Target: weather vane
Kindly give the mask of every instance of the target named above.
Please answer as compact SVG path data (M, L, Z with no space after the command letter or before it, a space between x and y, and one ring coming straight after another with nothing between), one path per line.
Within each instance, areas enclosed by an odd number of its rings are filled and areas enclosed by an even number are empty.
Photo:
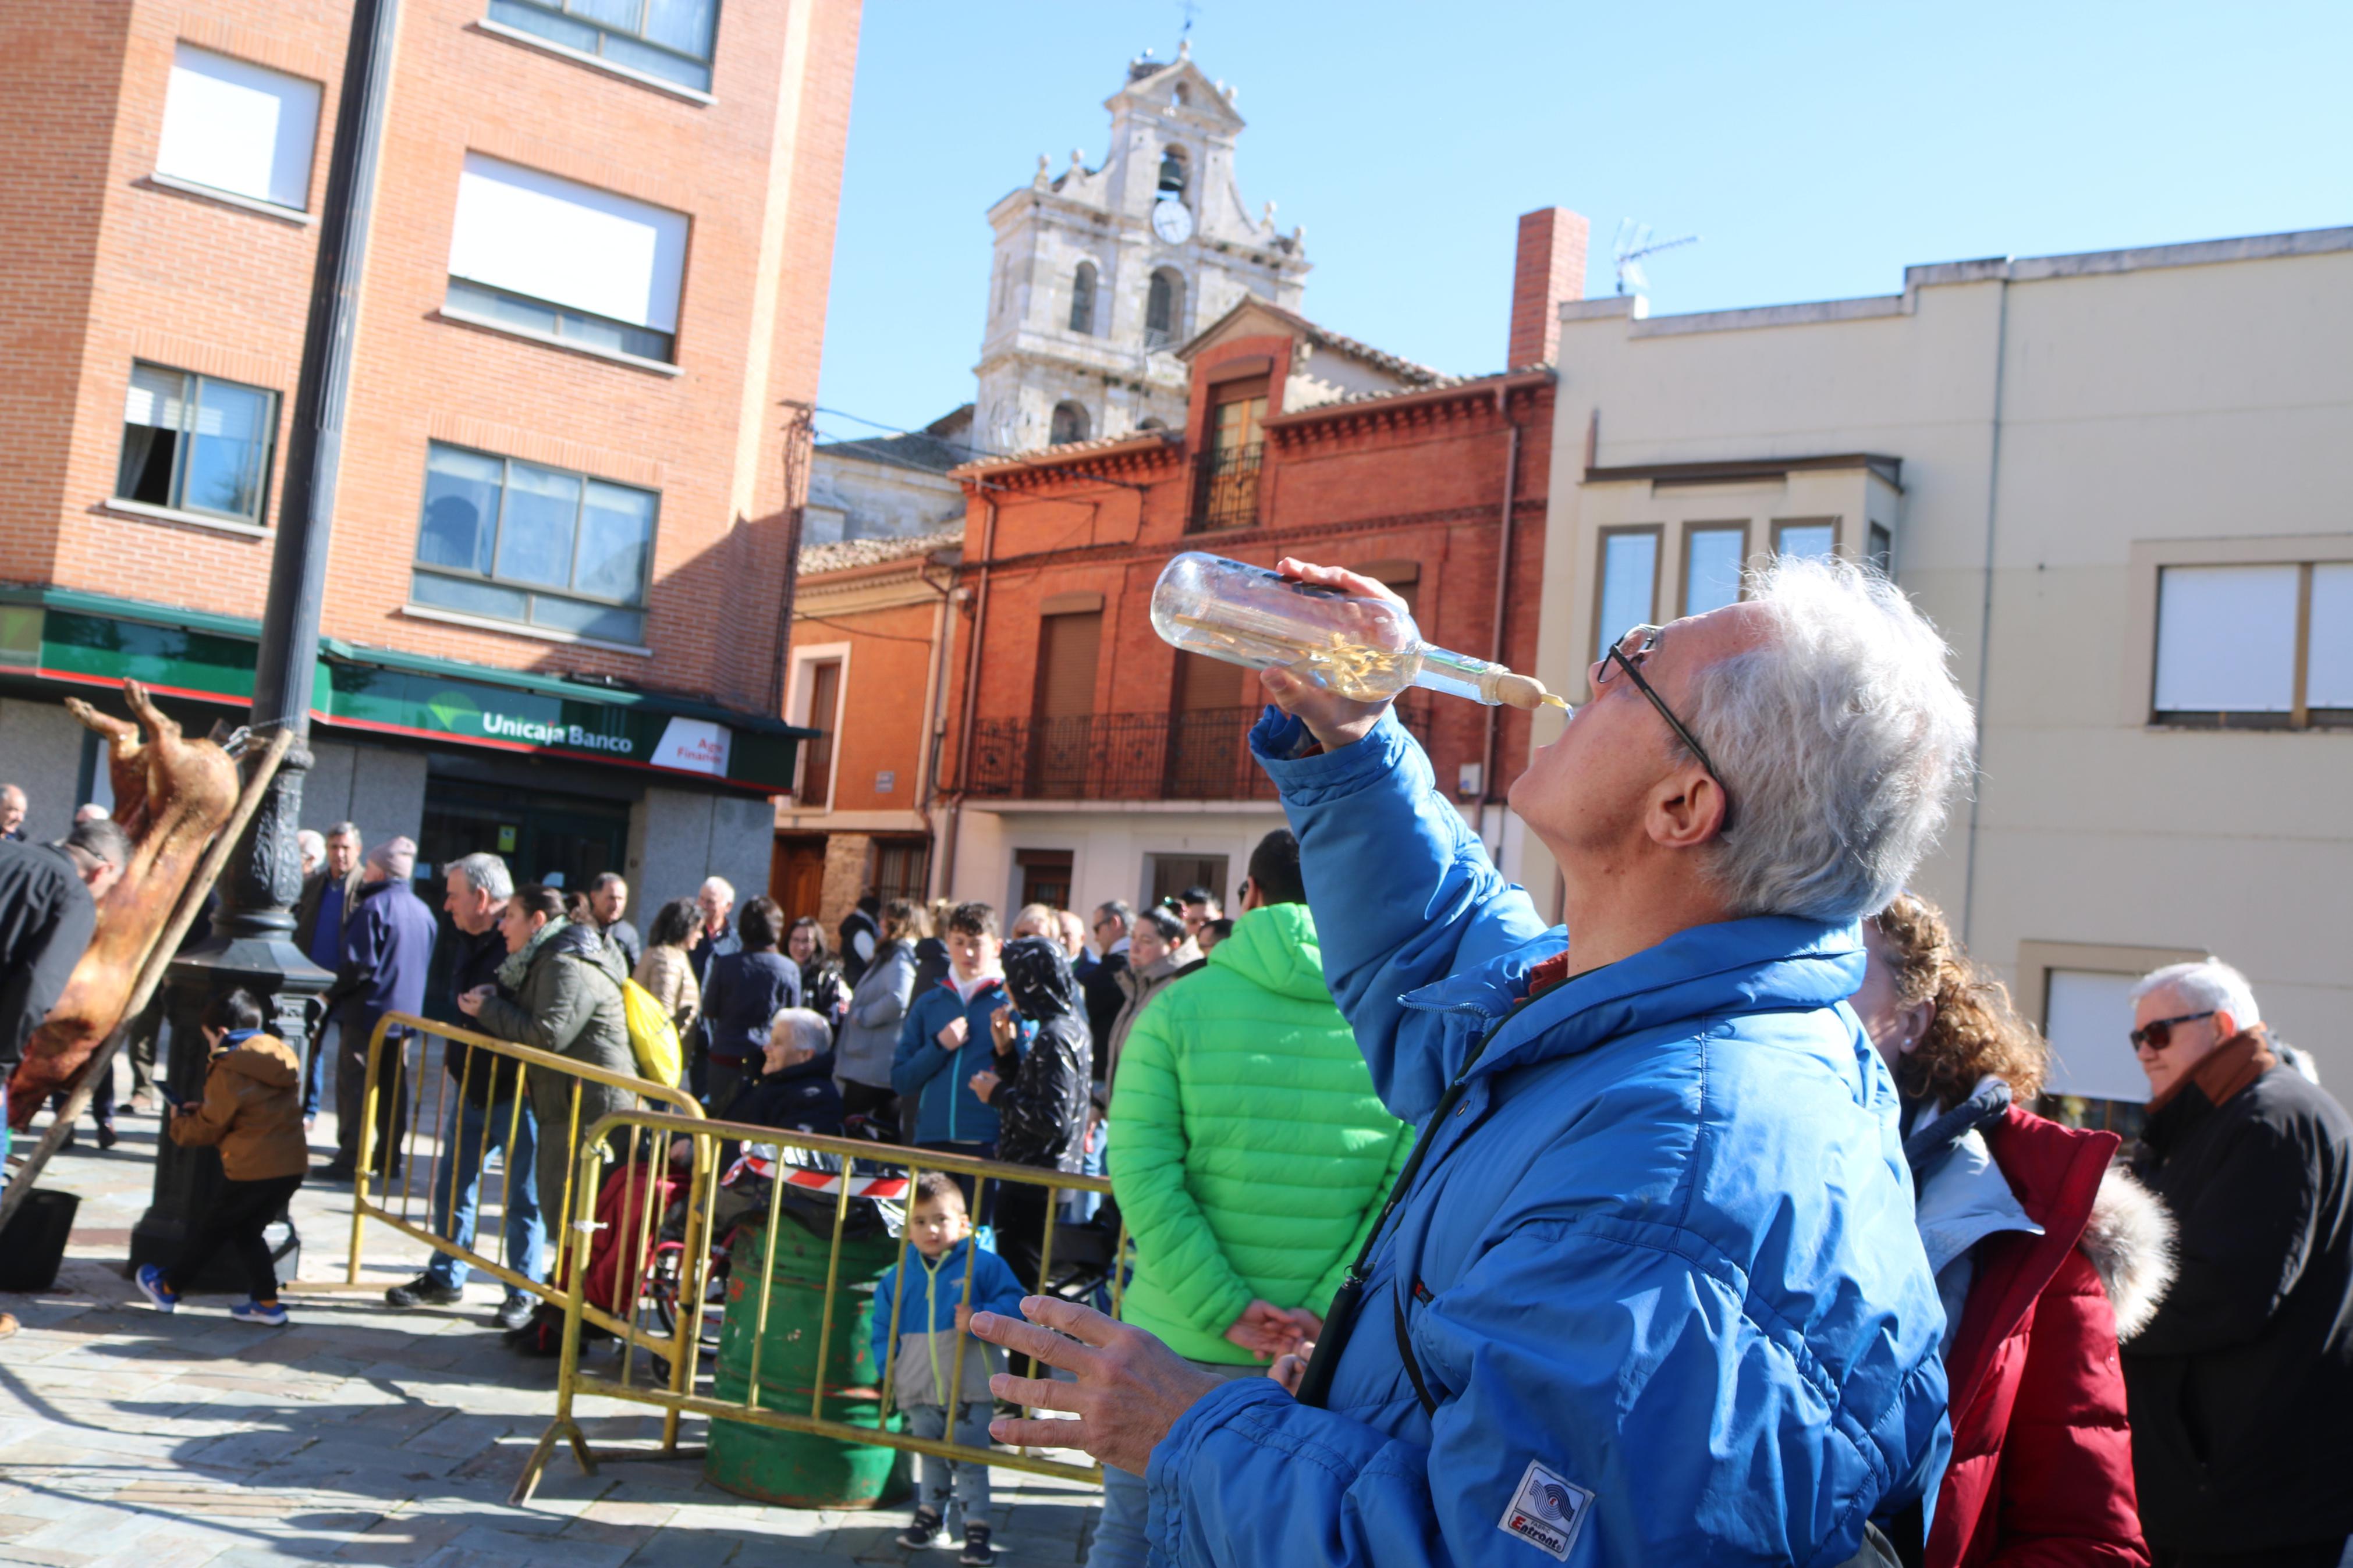
M1180 32L1180 44L1188 39L1195 19L1201 8L1194 0L1181 0L1180 9L1185 18Z

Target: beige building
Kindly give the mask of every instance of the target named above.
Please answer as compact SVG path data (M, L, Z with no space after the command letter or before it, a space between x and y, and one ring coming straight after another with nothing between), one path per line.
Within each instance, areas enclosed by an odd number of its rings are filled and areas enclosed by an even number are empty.
M2353 508L2341 476L2353 443L2353 227L2085 255L1911 268L1897 296L1673 317L1647 317L1638 298L1582 300L1565 306L1538 673L1577 697L1602 633L1711 607L1736 593L1737 563L1770 548L1878 556L1942 629L1980 716L1982 778L1919 881L2050 1031L2060 1056L2056 1089L2128 1126L2146 1088L2127 1043L2124 986L2146 967L2212 951L2246 969L2278 1034L2315 1053L2325 1082L2353 1091ZM1543 896L1556 877L1533 843L1514 872Z

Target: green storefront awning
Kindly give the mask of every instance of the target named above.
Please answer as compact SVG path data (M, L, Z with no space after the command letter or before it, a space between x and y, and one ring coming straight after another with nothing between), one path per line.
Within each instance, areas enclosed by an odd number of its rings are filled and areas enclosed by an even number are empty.
M709 781L766 795L790 792L798 742L818 732L774 719L680 698L482 668L322 638L312 702L313 721L332 727L581 760ZM116 688L134 679L160 694L245 708L251 702L259 623L63 589L0 585L0 674Z

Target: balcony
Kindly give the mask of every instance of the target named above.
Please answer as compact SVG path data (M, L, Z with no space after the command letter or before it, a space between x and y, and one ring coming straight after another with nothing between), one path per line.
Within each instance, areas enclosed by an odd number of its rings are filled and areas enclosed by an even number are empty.
M1198 461L1193 508L1187 524L1188 533L1249 526L1258 521L1260 472L1264 444L1256 442L1227 448L1214 448L1202 454Z
M1274 801L1276 787L1249 752L1246 733L1263 710L1250 707L1172 713L1132 713L1039 720L979 720L975 724L973 769L968 794L975 798L1092 801ZM1399 718L1418 740L1427 740L1428 714L1419 703L1399 708Z

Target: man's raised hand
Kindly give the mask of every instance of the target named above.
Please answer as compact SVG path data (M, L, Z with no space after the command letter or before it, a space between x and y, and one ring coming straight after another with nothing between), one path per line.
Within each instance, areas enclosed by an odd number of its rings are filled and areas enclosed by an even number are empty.
M1271 702L1300 720L1328 752L1356 742L1372 729L1389 703L1356 701L1285 669L1271 668L1261 672L1261 684ZM1386 599L1402 605L1402 598L1378 581L1342 568L1327 567L1285 556L1277 564L1277 571L1286 577L1361 597Z
M991 1312L975 1312L969 1327L976 1337L1075 1374L1075 1383L997 1373L989 1382L995 1396L1033 1407L1073 1414L1077 1422L1002 1418L990 1422L990 1436L1010 1447L1077 1447L1105 1464L1141 1476L1147 1468L1152 1451L1192 1405L1218 1385L1219 1379L1196 1368L1153 1336L1085 1307L1050 1297L1030 1296L1021 1301L1027 1322Z

